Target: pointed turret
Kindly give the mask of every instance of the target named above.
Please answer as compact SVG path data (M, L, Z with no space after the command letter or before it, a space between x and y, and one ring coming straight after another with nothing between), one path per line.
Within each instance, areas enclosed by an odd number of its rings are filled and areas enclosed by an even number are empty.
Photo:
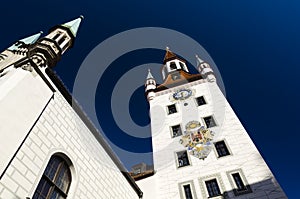
M177 55L172 52L169 48L170 47L166 47L166 51L163 62L164 64L168 61L178 58Z
M11 51L20 49L21 48L25 45L25 46L35 43L40 37L43 32L41 30L40 32L31 36L25 38L18 41L14 44L8 48L8 50L12 50Z
M162 68L162 75L164 80L166 79L168 75L175 72L176 71L182 70L188 73L189 73L189 71L186 65L186 61L185 60L180 58L174 53L168 48L170 47L166 47L166 53L164 57L163 64L164 64Z
M155 93L154 91L156 88L156 82L152 74L151 73L150 69L148 69L148 73L145 85L145 93L149 102L151 100L155 97Z
M53 67L60 59L62 54L64 54L66 50L72 47L79 28L81 22L84 16L80 16L80 17L69 22L59 25L53 27L45 37L40 39L30 48L29 52L29 56L35 55L35 60L39 60L38 62L40 67L46 66Z
M147 80L154 79L154 78L151 73L150 69L148 69L148 71Z
M196 56L197 67L200 74L210 82L215 82L216 80L214 73L212 69L208 63L204 61L197 55Z
M75 38L76 36L81 22L84 17L81 15L80 17L64 24L61 25L67 28L69 28Z
M39 32L39 33L33 35L17 41L11 46L0 54L0 71L2 71L6 68L12 65L22 59L26 57L28 50L29 46L33 44L38 40L42 33L43 32Z

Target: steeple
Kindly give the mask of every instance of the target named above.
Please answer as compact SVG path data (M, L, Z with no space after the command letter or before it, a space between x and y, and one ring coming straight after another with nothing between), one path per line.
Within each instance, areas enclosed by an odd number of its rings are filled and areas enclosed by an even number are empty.
M78 31L80 25L83 18L84 18L82 15L77 18L73 20L60 25L54 26L55 27L51 28L49 34L45 37L48 38L49 38L53 40L58 44L62 51L62 55L66 50L67 49L72 47Z
M201 59L197 54L196 57L197 67L199 72L203 78L206 78L209 82L213 82L217 80L216 79L213 71L209 64Z
M24 44L27 45L29 45L35 43L39 38L43 32L41 31L38 33L33 35L22 39L17 41L17 42L8 48L8 50L12 50L11 51L20 49Z
M145 88L145 93L147 97L148 101L151 100L155 97L155 93L154 91L156 88L156 82L154 78L151 73L150 69L148 69L148 74L146 79Z
M83 19L85 18L81 15L80 16L80 17L64 24L61 25L67 28L69 28L72 33L74 37L76 37L80 24L82 20Z
M189 71L186 65L186 61L185 60L180 58L174 53L168 48L170 47L166 47L166 51L163 62L162 73L163 79L165 80L169 74L173 73L176 71L182 70L188 73L189 73Z
M150 69L148 69L148 71L147 80L154 79L151 73Z
M0 72L7 68L8 67L19 61L27 56L29 46L30 46L36 42L39 38L41 36L42 32L40 32L38 33L33 35L17 41L11 46L4 51L0 53Z
M172 60L177 58L177 55L172 52L169 48L170 47L166 47L166 51L163 62L165 64L167 61Z
M72 47L79 28L81 22L83 18L83 16L78 17L78 18L66 23L59 25L53 27L45 37L38 40L29 50L29 56L32 56L34 54L40 57L37 59L41 60L45 60L42 62L38 62L40 63L44 63L41 65L46 66L53 67L60 59L62 54L64 54L66 50Z

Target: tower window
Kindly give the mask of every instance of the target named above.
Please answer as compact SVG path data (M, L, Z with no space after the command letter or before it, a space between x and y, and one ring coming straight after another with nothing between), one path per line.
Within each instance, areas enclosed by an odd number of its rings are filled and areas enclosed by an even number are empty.
M168 107L168 114L172 114L177 112L176 105L174 104L170 105Z
M51 39L55 40L62 34L60 33L58 33Z
M192 199L196 198L195 188L193 182L193 180L185 182L179 184L179 188L180 196L181 199Z
M220 196L221 194L220 189L219 187L216 179L211 179L213 180L205 181L206 187L210 198L211 197Z
M237 191L243 191L247 189L243 182L239 173L233 173L232 176L234 180L235 184L237 188Z
M181 151L176 153L178 164L178 168L190 165L188 157L187 151Z
M203 118L207 128L213 127L216 126L216 123L213 117L211 116L207 116L209 117L205 117Z
M171 127L172 132L172 136L173 138L179 136L183 135L182 134L181 128L180 125L176 125Z
M185 68L183 63L179 62L180 67L183 69Z
M192 193L191 189L190 184L185 185L183 186L185 197L185 199L193 199Z
M176 70L177 68L176 63L175 62L171 62L170 65L170 70Z
M60 45L65 41L66 37L67 36L64 36L60 38L58 42L59 46Z
M222 157L225 156L230 155L229 151L223 139L222 141L216 142L215 145L216 150L218 155L218 157Z
M68 165L64 159L59 156L55 155L56 156L52 156L46 168L35 192L33 196L33 199L50 199L54 198L65 199L67 196L71 181L71 173Z
M235 196L238 196L244 194L250 193L252 192L251 188L248 184L246 179L241 169L237 169L239 170L231 171L226 172L229 179L231 185L232 185Z
M201 97L197 97L196 100L198 106L205 105L206 103L206 102L203 96L199 96Z

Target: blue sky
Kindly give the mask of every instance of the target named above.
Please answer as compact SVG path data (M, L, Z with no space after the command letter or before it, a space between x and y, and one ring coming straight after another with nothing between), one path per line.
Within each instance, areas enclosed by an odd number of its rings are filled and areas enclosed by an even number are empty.
M66 53L55 69L68 88L72 90L77 72L83 61L92 49L106 39L120 32L139 27L161 27L176 30L192 38L204 47L216 64L221 74L226 90L226 96L233 108L282 187L290 198L297 198L297 193L299 173L298 168L299 155L296 151L300 136L297 126L300 122L299 113L300 109L299 104L300 99L298 79L300 75L299 63L300 41L300 2L293 0L288 1L270 0L261 1L257 0L231 1L172 1L164 2L155 0L151 1L94 1L88 0L79 2L73 1L39 1L6 1L1 3L1 25L0 48L4 49L16 40L43 30L45 33L53 26L73 19L82 14L85 18L82 23L73 48ZM95 98L97 102L96 107L98 120L103 122L101 126L113 143L126 149L138 152L143 152L151 150L150 139L133 139L123 133L114 122L110 108L110 102L111 92L117 80L125 73L134 66L149 63L162 63L164 52L160 50L149 49L129 53L121 57L110 66L104 75L99 84ZM133 121L142 126L149 124L148 109L142 85L132 95L129 107ZM120 157L128 168L134 161ZM136 163L150 160L136 160ZM159 73L159 67L153 73ZM118 142L118 138L122 138L122 142ZM107 128L114 133L108 133Z

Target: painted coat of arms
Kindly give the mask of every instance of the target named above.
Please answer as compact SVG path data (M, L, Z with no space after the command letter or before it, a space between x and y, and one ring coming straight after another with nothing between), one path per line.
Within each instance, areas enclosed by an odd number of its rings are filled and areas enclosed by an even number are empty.
M186 124L186 130L182 136L180 140L180 144L187 148L188 152L192 155L200 159L205 159L211 151L212 149L212 141L214 136L214 132L210 131L212 130L207 129L203 126L201 126L200 122L196 121L191 121Z

